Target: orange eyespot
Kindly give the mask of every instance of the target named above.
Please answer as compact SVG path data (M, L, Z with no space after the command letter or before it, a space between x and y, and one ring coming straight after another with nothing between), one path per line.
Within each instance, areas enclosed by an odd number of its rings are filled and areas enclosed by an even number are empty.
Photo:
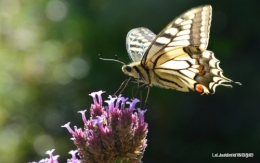
M205 71L203 70L199 70L199 75L204 75L205 73Z
M204 75L205 73L204 69L203 71L204 67L203 65L199 65L198 70L199 68L199 75Z
M195 86L195 90L199 93L204 93L204 89L203 85L199 84L196 84Z

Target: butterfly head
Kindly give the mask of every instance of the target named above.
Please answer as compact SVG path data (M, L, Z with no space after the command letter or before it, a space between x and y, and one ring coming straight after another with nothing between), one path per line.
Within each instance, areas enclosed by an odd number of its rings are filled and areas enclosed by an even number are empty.
M128 65L123 65L122 67L122 71L127 75L132 77L136 79L139 79L140 77L140 72L139 74L138 70L135 65L130 64Z

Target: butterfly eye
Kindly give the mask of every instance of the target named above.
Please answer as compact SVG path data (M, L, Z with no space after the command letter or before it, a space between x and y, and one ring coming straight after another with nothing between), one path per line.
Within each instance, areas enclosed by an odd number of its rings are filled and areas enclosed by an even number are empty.
M126 68L126 71L131 72L132 70L133 69L129 66L126 66L125 70Z

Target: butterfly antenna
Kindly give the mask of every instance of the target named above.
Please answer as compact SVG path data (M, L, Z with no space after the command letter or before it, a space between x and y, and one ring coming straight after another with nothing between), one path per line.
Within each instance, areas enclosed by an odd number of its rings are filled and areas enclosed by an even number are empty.
M117 59L117 55L115 55L115 59L108 59L99 57L102 55L98 54L98 57L100 60L113 61L121 63L124 65L127 65L125 63Z

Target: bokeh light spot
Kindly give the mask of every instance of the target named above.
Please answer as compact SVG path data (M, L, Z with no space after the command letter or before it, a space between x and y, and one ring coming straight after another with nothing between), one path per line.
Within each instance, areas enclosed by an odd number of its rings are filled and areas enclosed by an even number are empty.
M80 79L84 77L88 74L89 70L89 66L87 62L84 60L80 58L76 58L72 60L68 66L68 72L71 77L78 79Z
M62 125L63 119L61 115L62 114L56 113L51 113L46 117L44 122L46 127L52 130L52 132L55 131L53 132L58 132L62 130L62 128L60 126Z
M0 3L0 10L1 16L5 17L9 17L14 16L19 13L20 9L20 4L18 0L1 0Z
M48 135L40 135L35 139L34 144L34 148L36 152L40 155L45 155L45 153L47 150L54 149L54 140Z
M67 66L67 64L63 63L61 64L60 64L54 67L53 74L54 79L59 83L62 84L69 84L67 83L71 82L72 78L69 75L66 70Z
M26 74L31 77L37 78L43 75L45 70L45 60L42 56L38 55L31 55L33 56L28 56L26 59L24 65L25 63L26 70Z
M19 134L13 127L9 126L5 129L1 130L0 135L0 139L2 143L1 142L0 148L1 156L7 155L11 156L9 158L5 157L0 157L0 162L6 162L7 159L9 163L10 162L15 162L15 159L17 159L17 155L15 151L17 150L17 146L19 142Z
M60 21L62 20L66 17L67 13L67 7L64 2L63 2L59 0L50 0L47 5L46 10L46 14L49 19L53 21Z
M14 81L11 75L10 76L7 72L3 71L0 71L0 94L5 94L12 90L13 85Z
M11 45L15 48L19 49L20 50L29 50L27 49L33 46L37 43L39 39L35 31L26 29L19 29L9 33L8 32L9 36L7 39L10 45Z
M47 61L50 62L54 61L61 57L62 55L62 44L60 42L53 40L49 40L44 42L40 45L39 49L39 53L43 56L44 56Z

